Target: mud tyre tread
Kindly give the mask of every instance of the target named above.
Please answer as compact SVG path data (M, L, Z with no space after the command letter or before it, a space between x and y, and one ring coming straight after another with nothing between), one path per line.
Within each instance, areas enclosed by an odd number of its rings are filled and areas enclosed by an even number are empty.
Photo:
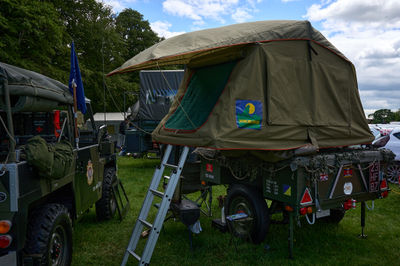
M96 203L96 213L97 219L102 220L108 220L113 218L115 214L116 210L116 200L114 196L112 187L114 182L116 181L116 171L114 167L109 167L104 170L104 174L102 186L102 196Z
M72 257L72 222L67 208L64 205L52 203L54 204L47 204L35 209L30 213L29 218L26 243L24 249L24 253L28 255L33 255L40 258L36 265L50 265L54 264L50 260L51 255L50 251L53 246L52 241L55 241L53 236L61 231L62 245L60 256L60 260L55 265L70 265Z

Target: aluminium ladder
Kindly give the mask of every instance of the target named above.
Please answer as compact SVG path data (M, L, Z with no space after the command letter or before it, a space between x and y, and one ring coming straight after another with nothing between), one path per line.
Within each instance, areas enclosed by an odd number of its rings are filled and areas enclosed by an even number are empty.
M153 251L157 242L158 238L172 199L174 193L177 185L185 162L189 151L189 147L184 146L179 160L178 165L172 165L167 163L167 162L172 150L172 145L168 145L167 147L160 166L155 169L151 183L144 201L138 218L136 222L127 248L122 261L121 266L125 266L130 254L139 261L139 265L148 265L152 256ZM154 195L162 198L162 200L154 220L153 225L146 220L153 203ZM149 228L150 232L141 256L138 255L135 251L143 230L143 226ZM161 180L165 167L174 168L164 193L157 190Z

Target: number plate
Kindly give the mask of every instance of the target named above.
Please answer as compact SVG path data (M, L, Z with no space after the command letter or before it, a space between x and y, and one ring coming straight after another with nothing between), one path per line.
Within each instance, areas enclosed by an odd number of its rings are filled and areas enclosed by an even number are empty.
M324 210L318 211L316 213L316 217L317 219L325 217L330 216L330 209L326 210Z
M379 188L379 181L380 163L378 162L374 162L373 164L372 162L369 168L369 192L377 192Z

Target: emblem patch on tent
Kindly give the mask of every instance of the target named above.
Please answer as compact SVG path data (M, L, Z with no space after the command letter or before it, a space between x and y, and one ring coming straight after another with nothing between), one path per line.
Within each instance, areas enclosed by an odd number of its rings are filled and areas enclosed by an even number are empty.
M246 100L236 100L236 118L237 126L240 128L256 129L259 130L261 129L262 116L263 112L262 108L262 104L260 101Z

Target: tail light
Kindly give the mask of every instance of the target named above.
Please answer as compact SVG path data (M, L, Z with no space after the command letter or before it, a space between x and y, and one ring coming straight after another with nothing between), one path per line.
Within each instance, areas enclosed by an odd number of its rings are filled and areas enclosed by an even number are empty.
M154 142L153 143L152 147L153 145L153 149L158 149L159 147L158 143Z
M387 182L385 178L383 178L380 184L381 197L382 196L384 198L388 196L388 186Z
M0 223L0 234L5 234L9 232L12 224L11 221L5 220L1 220Z
M349 199L347 200L343 203L343 207L345 210L354 209L356 208L356 200L353 199Z
M1 235L0 238L0 248L4 248L2 249L9 247L12 241L12 237L9 235Z

